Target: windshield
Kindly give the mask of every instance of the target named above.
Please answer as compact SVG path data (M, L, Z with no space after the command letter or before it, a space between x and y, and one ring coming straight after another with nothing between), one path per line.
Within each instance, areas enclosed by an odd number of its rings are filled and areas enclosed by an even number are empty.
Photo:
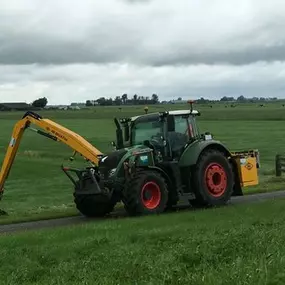
M163 132L163 130L162 126L163 126L162 122L142 122L134 125L131 132L132 140L132 145L142 144L145 140L149 140L154 136L162 136Z

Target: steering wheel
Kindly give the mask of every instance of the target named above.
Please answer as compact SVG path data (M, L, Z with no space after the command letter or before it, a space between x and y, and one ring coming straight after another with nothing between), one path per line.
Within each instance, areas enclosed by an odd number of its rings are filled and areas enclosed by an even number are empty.
M156 150L158 150L156 149L162 146L162 140L160 135L153 135L149 140L149 142L155 151Z

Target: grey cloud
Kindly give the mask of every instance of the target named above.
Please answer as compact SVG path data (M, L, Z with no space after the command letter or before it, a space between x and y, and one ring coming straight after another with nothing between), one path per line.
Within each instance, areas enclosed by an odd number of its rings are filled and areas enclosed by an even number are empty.
M283 91L285 87L285 63L274 62L272 63L261 63L243 66L233 66L221 65L211 66L207 65L150 67L130 65L111 64L107 65L86 64L60 65L13 65L0 67L0 101L7 101L12 99L30 102L40 96L46 96L52 104L64 104L72 102L84 101L91 98L108 97L113 97L126 93L130 96L136 93L145 96L150 96L155 92L163 99L168 99L180 97L187 98L197 98L201 97L212 98L218 98L225 95L238 96L242 94L246 96L271 96L284 97Z
M285 61L285 45L281 45L283 46L269 47L270 48L265 47L257 49L253 49L237 51L226 51L222 53L208 53L210 52L202 53L194 52L190 55L186 53L177 51L177 53L173 53L168 56L167 55L163 57L158 56L154 56L150 62L153 66L176 65L189 65L203 63L209 65L223 64L238 65L244 65L254 63L260 61L265 61L269 62L274 61Z
M10 45L6 48L0 48L0 64L31 64L35 63L48 64L90 63L95 63L100 64L114 62L128 62L137 64L157 66L170 65L185 65L202 63L207 64L219 64L224 63L238 65L253 63L259 61L268 61L285 60L285 43L273 46L246 47L235 50L213 51L201 48L183 48L176 47L171 49L164 48L164 50L152 50L144 49L143 43L137 42L136 40L128 39L124 42L119 44L109 45L100 40L87 44L78 42L60 41L53 41L50 39L38 39L25 37L27 38L18 38L16 42L10 41Z
M217 98L224 95L267 96L266 95L284 97L283 92L285 85L285 37L283 31L285 20L283 16L285 7L284 1L242 0L238 2L219 0L179 0L179 3L171 0L140 1L136 3L125 0L115 0L95 1L91 0L77 1L70 5L70 0L51 0L43 2L36 0L8 0L5 4L0 2L0 102L11 99L30 102L40 96L47 96L51 104L78 101L104 96L113 97L124 93L148 96L154 92L159 94L161 99L181 97L197 97Z
M265 14L266 6L258 15L258 10L253 10L255 14L251 15L249 10L248 21L242 18L238 21L225 17L223 23L223 14L221 14L221 23L219 17L207 12L214 19L208 19L204 17L199 18L195 13L174 5L172 1L162 1L124 0L123 2L142 3L146 2L150 5L142 6L133 5L123 6L112 0L108 0L110 6L99 4L97 8L92 1L87 1L88 5L78 7L79 20L75 12L69 16L65 13L63 20L61 15L64 11L51 1L57 9L55 14L52 4L45 6L42 13L29 20L34 13L33 8L30 14L13 16L9 23L9 16L2 14L0 18L0 64L31 64L35 63L48 64L90 63L102 64L116 62L127 62L135 64L155 66L171 65L208 64L219 64L224 63L236 65L241 65L261 61L285 60L285 36L283 35L284 17L277 16L272 13ZM207 8L206 1L201 1L200 13ZM181 0L183 4L195 3L195 1ZM259 1L251 0L252 5L258 5ZM29 0L31 5L37 1ZM197 25L193 26L196 21L200 21ZM111 6L114 10L106 9ZM166 6L161 6L163 2Z

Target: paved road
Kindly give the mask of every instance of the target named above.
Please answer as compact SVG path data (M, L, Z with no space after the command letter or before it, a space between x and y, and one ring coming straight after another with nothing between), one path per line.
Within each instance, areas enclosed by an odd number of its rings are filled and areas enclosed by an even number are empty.
M101 221L105 219L109 219L122 218L127 216L124 210L117 210L110 215L110 217L94 219L95 218L88 218L81 216L54 219L31 222L20 223L16 224L8 225L4 225L0 226L0 234L15 232L24 231L35 229L50 228L74 225L92 222L99 220ZM265 200L274 199L285 198L285 191L278 191L274 192L249 195L238 197L233 197L229 203L229 205L233 205L249 203L257 202Z

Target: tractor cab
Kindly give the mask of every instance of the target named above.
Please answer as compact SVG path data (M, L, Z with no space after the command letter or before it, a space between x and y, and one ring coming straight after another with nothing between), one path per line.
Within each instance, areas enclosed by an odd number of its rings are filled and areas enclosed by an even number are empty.
M126 147L133 147L139 145L145 145L151 148L156 152L159 152L165 160L175 160L179 158L187 144L199 138L200 134L197 126L195 117L200 115L200 113L192 108L192 103L191 105L191 109L159 112L147 114L129 118L115 119L115 123L117 127L117 143L113 145L118 149Z

